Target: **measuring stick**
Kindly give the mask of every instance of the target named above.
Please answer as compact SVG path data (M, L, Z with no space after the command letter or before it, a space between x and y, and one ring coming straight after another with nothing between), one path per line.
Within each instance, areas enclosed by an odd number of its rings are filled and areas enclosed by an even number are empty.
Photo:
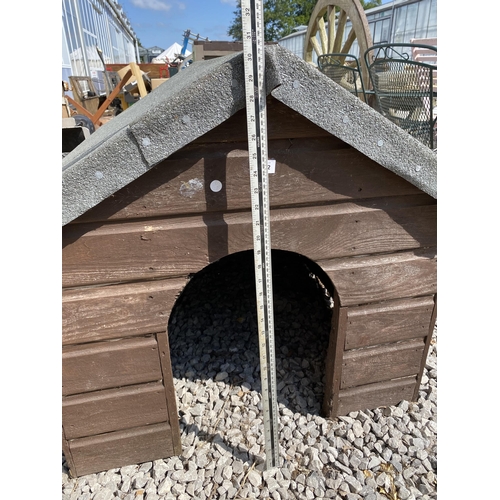
M250 175L256 290L259 347L266 456L266 469L277 467L279 454L277 393L276 380L274 337L272 281L268 174L266 98L264 39L264 20L262 0L242 0L243 48Z

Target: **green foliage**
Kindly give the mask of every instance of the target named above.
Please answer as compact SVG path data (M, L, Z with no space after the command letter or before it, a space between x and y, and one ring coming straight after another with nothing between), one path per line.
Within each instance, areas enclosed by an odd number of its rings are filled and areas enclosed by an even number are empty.
M292 0L264 0L263 6L265 23L264 30L264 37L265 41L276 41L292 33L293 29L301 25L308 25L317 0L304 0L300 1ZM234 16L233 22L226 33L236 41L242 41L241 0L238 0L237 9L233 12ZM382 4L382 0L359 0L365 10Z
M382 4L382 0L370 0L368 1L364 0L360 0L361 5L363 6L364 10L370 9L374 7L380 6Z
M293 0L264 0L263 6L265 23L264 30L264 37L265 41L276 41L283 37L292 33L294 28L300 25L307 25L313 9L316 4L316 0L304 0L300 2ZM241 0L238 0L237 8L234 12L234 20L227 32L234 40L241 41L242 37L241 6Z
M233 22L229 28L227 34L232 37L236 41L242 41L242 21L241 4L241 0L238 0L237 8L233 12L234 16Z

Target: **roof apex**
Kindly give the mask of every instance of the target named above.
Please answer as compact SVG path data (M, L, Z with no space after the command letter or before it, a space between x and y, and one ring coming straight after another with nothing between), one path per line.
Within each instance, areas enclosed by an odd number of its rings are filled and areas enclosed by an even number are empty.
M70 222L140 176L161 161L226 120L245 106L244 69L242 51L231 55L205 61L195 62L99 129L63 159L62 185L63 225ZM385 167L404 178L433 197L437 197L437 155L425 146L320 72L313 66L279 45L265 46L266 62L266 91L275 98Z

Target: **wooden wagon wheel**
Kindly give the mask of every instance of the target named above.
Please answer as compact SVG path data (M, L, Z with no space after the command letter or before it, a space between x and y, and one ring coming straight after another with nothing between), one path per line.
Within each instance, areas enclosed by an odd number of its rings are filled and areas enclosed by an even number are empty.
M363 8L358 0L318 0L310 19L304 43L304 60L313 64L313 49L317 56L328 53L349 53L354 40L357 40L359 48L359 62L361 66L362 78L367 84L369 80L368 71L363 57L366 50L373 45L372 38L366 16ZM349 18L352 28L344 44L342 46L346 23ZM335 21L336 7L340 10L337 23ZM318 30L320 35L320 43L317 39ZM324 17L326 13L327 27Z

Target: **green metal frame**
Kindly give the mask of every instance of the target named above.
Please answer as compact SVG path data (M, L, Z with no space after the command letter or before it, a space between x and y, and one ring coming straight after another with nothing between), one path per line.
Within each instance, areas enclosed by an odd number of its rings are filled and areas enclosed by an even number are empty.
M423 48L436 53L437 61L437 47L428 45L405 43L384 43L374 45L365 52L364 57L379 110L383 115L432 149L436 149L437 137L437 119L434 115L434 111L437 101L436 75L437 71L437 65L412 60L412 49Z
M318 68L321 72L333 80L347 90L353 93L358 97L362 96L366 103L366 94L358 58L351 54L341 53L328 53L318 56L317 60Z

